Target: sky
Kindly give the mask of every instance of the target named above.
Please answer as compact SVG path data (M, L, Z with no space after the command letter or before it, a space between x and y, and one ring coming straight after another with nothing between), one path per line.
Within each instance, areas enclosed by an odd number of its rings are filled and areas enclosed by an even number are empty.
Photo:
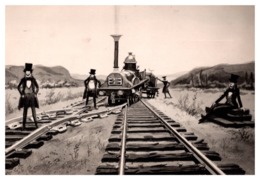
M121 34L122 36L119 41L119 67L122 68L124 60L130 51L134 53L140 69L152 70L157 74L172 74L190 70L196 67L205 66L211 66L222 63L227 63L232 64L249 62L255 60L255 53L254 40L255 42L254 6L196 6L6 6L5 45L6 65L22 65L26 62L48 66L54 66L61 65L68 69L71 73L82 74L89 74L89 69L93 68L97 70L97 74L107 75L113 70L114 50L114 42L110 34Z

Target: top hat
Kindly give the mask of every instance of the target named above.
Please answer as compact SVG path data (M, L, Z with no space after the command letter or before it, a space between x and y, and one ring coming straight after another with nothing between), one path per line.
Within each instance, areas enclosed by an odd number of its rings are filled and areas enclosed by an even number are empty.
M89 73L94 75L96 71L95 69L90 69L90 72Z
M166 76L162 76L162 78L166 78Z
M27 71L31 71L32 73L33 69L32 68L33 64L29 63L25 63L25 67L24 72Z
M231 76L229 80L230 82L237 83L237 81L239 77L238 75L232 74L231 75Z

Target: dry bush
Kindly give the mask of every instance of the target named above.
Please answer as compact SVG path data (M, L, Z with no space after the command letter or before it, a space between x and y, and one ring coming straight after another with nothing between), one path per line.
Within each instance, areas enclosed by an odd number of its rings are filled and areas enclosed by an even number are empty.
M58 102L62 100L64 96L61 92L58 92L55 96L55 91L56 90L52 89L46 93L45 98L43 102L43 105L48 104L48 105L57 103Z
M250 128L242 128L238 130L233 132L232 135L234 136L231 138L236 139L240 141L251 143L255 142L254 141L254 131Z
M92 151L91 150L91 146L88 142L87 147L87 156L89 157L90 156Z
M179 97L178 102L177 107L183 110L189 114L193 116L201 114L203 111L203 109L201 107L202 102L197 102L197 94L196 92L192 98L192 101L189 100L189 94L187 93L184 95Z
M102 142L100 138L98 138L97 147L98 148L100 152L105 152L106 144L107 143Z
M65 101L77 98L82 97L82 92L73 93L71 92L73 91L69 90L62 100Z
M47 92L46 93L45 97L44 104L53 104L57 102L55 99L55 93L53 89Z
M72 160L77 160L79 156L79 152L82 138L82 136L79 141L79 142L74 145L73 152L69 154L72 158Z
M9 94L6 95L5 108L5 113L6 115L12 113L13 113L16 108L14 107L13 106L11 102L11 95Z
M218 93L224 91L221 89L203 89L203 92L206 93Z

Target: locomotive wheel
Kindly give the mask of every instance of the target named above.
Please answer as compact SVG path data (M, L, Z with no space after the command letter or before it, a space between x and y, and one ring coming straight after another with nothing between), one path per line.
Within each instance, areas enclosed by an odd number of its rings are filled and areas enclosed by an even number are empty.
M140 98L142 98L142 87L140 87L139 90L140 94Z
M139 98L139 96L135 94L133 96L133 101L134 103L138 102Z
M108 105L111 106L112 105L112 101L110 95L108 98Z
M127 100L127 106L130 106L130 97L128 95Z

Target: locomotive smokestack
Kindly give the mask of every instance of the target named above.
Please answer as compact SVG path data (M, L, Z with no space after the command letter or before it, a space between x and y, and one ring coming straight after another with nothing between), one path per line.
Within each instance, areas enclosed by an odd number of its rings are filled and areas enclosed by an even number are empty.
M115 43L114 52L114 70L118 70L119 66L118 68L118 52L119 40L121 36L122 35L111 35L113 38Z

